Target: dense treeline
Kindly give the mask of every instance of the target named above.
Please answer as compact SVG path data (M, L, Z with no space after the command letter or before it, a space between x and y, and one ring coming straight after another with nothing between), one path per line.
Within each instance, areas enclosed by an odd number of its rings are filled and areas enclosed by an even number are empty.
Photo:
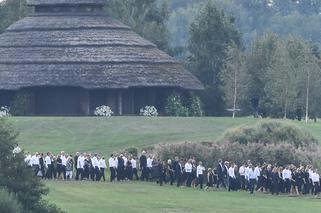
M231 113L238 115L248 115L291 118L315 118L320 116L321 110L319 106L321 101L320 44L321 33L318 27L321 23L321 2L314 0L295 1L291 0L191 0L110 0L106 8L106 12L132 27L139 34L157 44L159 48L180 59L204 84L205 90L198 93L203 103L205 115L226 115ZM0 4L0 31L2 31L13 22L25 16L27 12L25 0L6 0Z

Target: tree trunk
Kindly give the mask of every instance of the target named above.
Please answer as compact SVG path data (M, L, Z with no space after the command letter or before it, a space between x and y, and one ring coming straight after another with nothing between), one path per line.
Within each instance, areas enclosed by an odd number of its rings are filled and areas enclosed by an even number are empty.
M305 122L308 123L309 115L309 94L310 90L309 92L310 82L310 72L308 69L307 74L307 81L306 96L306 111L305 118Z
M287 119L287 114L288 100L288 89L286 86L285 97L284 112L284 119Z
M235 68L234 75L234 91L233 106L233 119L235 118L236 110L237 93L237 72Z

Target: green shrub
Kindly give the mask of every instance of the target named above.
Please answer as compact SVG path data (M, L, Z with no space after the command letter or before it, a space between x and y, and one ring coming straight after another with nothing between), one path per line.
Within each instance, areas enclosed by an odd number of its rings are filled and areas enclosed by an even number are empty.
M30 101L32 97L32 95L30 92L23 90L21 90L17 92L11 104L10 111L12 115L17 116L22 116L27 114L29 105L30 105Z
M176 93L174 93L168 97L166 103L165 109L165 113L170 116L188 116L189 114L189 109L183 105L183 103L182 99L180 95Z
M211 167L217 164L218 159L222 159L234 162L240 165L248 160L258 163L277 163L280 165L294 164L298 166L301 164L311 165L321 169L321 147L316 139L311 136L308 132L295 126L280 122L269 121L271 122L260 122L256 125L250 126L245 126L228 130L223 138L218 142L189 143L173 144L162 144L156 145L152 151L155 156L162 160L172 159L176 156L183 158L195 157L197 161L201 160L207 167Z
M6 191L7 190L1 189L0 192L0 212L7 213L22 213L22 208L20 204L14 196Z
M277 121L264 121L258 123L254 125L250 125L238 127L228 130L226 132L221 140L222 141L236 142L243 144L255 143L270 144L277 144L282 143L291 144L295 146L296 148L309 146L311 144L318 144L317 139L312 136L309 132L295 125Z
M193 94L191 94L189 106L189 115L195 117L199 117L203 116L204 112L203 112L201 99L197 96Z
M138 156L138 149L134 147L129 147L125 149L124 152L125 152L134 156Z

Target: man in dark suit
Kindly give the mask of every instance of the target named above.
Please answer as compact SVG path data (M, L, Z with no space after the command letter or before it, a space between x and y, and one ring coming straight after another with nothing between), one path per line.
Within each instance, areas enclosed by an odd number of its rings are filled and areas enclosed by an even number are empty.
M218 189L220 185L224 187L225 188L226 188L225 181L224 181L226 174L227 171L225 171L225 166L223 164L222 160L220 159L219 158L217 168L218 178L217 183L217 187Z
M175 174L177 182L177 187L179 187L182 181L183 171L182 165L183 161L184 160L180 160L176 165L174 171L175 169Z
M141 178L140 176L141 181L145 181L144 180L148 181L148 177L147 164L147 160L146 153L147 152L143 151L141 156L140 158L140 162Z
M77 165L79 154L79 153L78 151L74 157L74 166L76 171L76 175L75 179L78 180L79 180L79 171L77 166L79 165Z
M121 153L117 159L118 160L117 169L117 180L119 181L123 181L125 176L124 172L125 172L123 155Z

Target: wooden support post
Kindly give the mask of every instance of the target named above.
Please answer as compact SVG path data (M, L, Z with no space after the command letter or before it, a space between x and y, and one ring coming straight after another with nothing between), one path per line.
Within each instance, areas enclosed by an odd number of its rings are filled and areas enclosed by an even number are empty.
M122 91L119 91L118 94L118 114L120 115L124 114L122 113L123 109L121 108L123 108L122 103L123 105L122 101L123 103L122 97L123 99L122 95Z

